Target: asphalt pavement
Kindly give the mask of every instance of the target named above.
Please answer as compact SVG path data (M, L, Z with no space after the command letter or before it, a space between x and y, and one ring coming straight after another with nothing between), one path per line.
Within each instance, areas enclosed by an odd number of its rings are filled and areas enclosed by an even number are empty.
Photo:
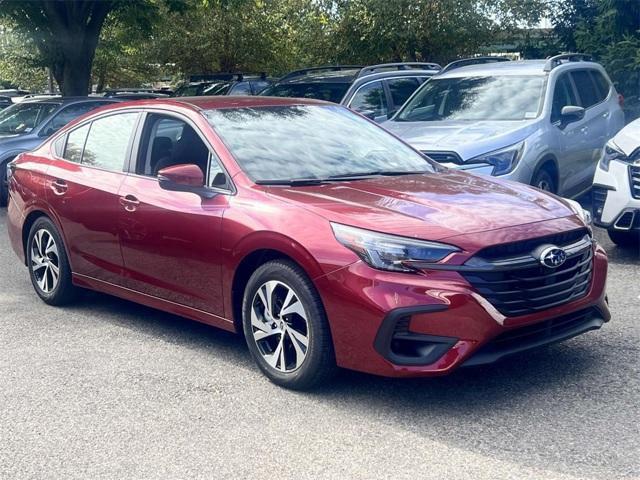
M596 233L610 254L609 296L614 319L601 330L490 366L461 370L448 377L416 380L392 380L344 371L331 385L312 393L294 393L272 385L255 368L241 337L101 294L86 293L76 305L63 309L46 306L34 294L25 267L18 262L7 242L5 210L0 210L0 479L103 479L272 478L405 479L640 479L640 254L613 247L601 230Z

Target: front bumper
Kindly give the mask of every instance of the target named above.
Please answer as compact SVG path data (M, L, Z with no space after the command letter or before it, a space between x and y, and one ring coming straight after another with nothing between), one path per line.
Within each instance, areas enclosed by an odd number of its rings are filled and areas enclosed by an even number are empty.
M607 265L606 253L600 246L594 246L592 280L587 294L580 299L535 313L508 318L501 314L485 299L456 271L430 271L423 275L411 275L377 271L359 262L316 280L330 321L337 361L342 367L379 375L397 377L446 375L459 367L490 363L509 355L566 339L600 327L611 318L605 296Z
M610 162L609 171L605 171L600 168L596 170L592 192L594 224L604 228L619 230L640 230L640 197L640 189L634 186L631 176L631 166L627 163L614 160Z

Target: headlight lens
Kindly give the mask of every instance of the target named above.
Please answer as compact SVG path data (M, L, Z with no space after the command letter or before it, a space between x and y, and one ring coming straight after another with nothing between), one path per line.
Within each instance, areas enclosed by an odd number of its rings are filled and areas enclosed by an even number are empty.
M586 225L592 225L592 216L591 212L583 208L577 201L570 199L565 198L564 200L567 202L572 209L581 219Z
M605 171L609 171L610 162L613 160L629 161L627 157L622 151L614 142L610 140L605 146L603 150L602 156L599 163L600 168Z
M468 163L488 163L494 167L492 173L493 176L503 175L509 173L514 169L521 157L524 146L524 142L475 157Z
M459 249L453 246L434 242L425 241L385 234L344 225L331 223L335 237L341 244L353 251L366 263L376 269L401 272L413 272L424 264L428 264L438 262Z

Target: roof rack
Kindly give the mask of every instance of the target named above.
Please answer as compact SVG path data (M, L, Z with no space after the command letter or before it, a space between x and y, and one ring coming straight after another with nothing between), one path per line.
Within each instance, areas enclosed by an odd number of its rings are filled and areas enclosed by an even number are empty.
M380 71L397 70L423 69L424 70L441 70L442 68L439 64L435 63L417 62L397 62L395 63L386 63L363 67L358 74L358 78L375 73Z
M473 57L465 59L454 61L446 65L439 73L444 73L444 72L463 67L472 65L493 63L504 62L510 61L510 59L505 57L491 56L486 56L482 57Z
M281 78L280 77L280 81L300 76L305 75L312 72L327 71L337 71L357 69L361 69L364 67L357 65L336 65L334 66L324 66L307 68L294 71L288 73Z
M589 54L577 53L564 53L548 58L543 71L548 72L565 62L593 61L593 56Z

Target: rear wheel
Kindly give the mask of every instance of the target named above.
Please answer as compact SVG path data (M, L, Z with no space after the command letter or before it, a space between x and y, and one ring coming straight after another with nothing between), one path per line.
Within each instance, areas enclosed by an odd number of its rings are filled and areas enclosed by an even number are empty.
M251 277L245 290L243 302L243 327L246 340L252 356L264 374L274 383L292 389L308 389L327 381L336 371L334 351L328 323L321 300L315 288L302 269L292 262L286 261L271 261L258 268Z
M640 231L625 231L610 229L608 231L609 238L617 245L624 248L633 248L640 249Z
M71 271L62 239L57 229L51 220L45 217L40 217L35 221L30 230L27 243L27 259L31 280L34 288L39 297L46 303L52 305L63 305L72 301L75 297L77 289L72 284Z
M554 178L550 172L545 168L541 168L534 176L532 180L531 185L540 189L541 190L553 193L557 193L557 186Z

